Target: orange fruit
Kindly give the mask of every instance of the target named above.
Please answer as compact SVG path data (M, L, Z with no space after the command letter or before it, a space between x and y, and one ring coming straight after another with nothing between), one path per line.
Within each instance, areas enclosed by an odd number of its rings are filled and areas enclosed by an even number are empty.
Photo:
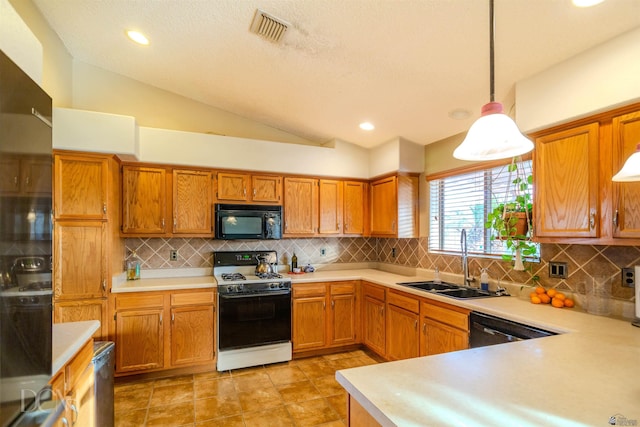
M531 298L530 298L532 303L535 304L539 304L541 303L541 299L537 296L531 296Z
M549 297L553 298L557 293L558 292L554 289L548 289L550 290L546 290L548 291L546 292Z
M557 298L553 298L551 301L551 305L554 307L559 308L563 308L564 306L564 301L560 299Z
M563 293L559 292L558 291L554 297L555 298L556 298L563 301L564 299L565 301L566 297Z
M536 297L539 295L535 292L531 292L530 294L530 298L535 297Z
M541 303L546 304L550 303L551 299L551 297L546 294L541 294L538 296L541 301Z
M544 294L546 291L544 287L540 286L538 286L535 290L536 293L539 294Z
M566 298L563 303L564 303L564 306L570 308L575 306L575 304L573 300L569 298Z

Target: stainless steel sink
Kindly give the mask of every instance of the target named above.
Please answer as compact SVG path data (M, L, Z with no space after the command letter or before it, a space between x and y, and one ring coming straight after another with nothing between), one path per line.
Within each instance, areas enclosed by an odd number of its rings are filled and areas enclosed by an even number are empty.
M397 284L420 290L427 292L435 293L452 298L459 299L486 298L500 296L498 293L486 291L474 288L470 288L446 282L436 283L432 281L423 281L419 282L402 282Z

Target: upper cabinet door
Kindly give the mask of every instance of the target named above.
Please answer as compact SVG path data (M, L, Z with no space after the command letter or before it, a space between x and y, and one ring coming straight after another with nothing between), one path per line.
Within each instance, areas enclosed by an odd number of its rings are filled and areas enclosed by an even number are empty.
M371 234L374 236L396 236L398 228L397 219L398 207L397 176L391 176L371 183Z
M173 170L173 234L185 234L212 233L211 213L212 211L212 175L210 172L186 170Z
M590 124L542 136L536 139L534 170L535 203L534 208L535 232L538 237L598 237L600 212L599 199L599 156L598 152L599 136L599 123Z
M282 204L282 179L280 176L260 175L252 175L251 178L252 189L251 196L253 202L267 203L272 204Z
M614 201L613 210L613 237L628 238L640 238L640 182L631 182L621 183L613 182ZM640 111L613 117L612 125L613 161L613 174L617 173L622 167L627 159L635 152L640 141Z
M284 179L285 196L284 203L284 219L285 223L284 232L285 236L312 236L317 233L318 213L318 180L307 178L290 178L288 177Z
M217 200L222 201L244 202L248 200L248 195L249 174L223 173L221 172L217 174Z
M122 197L122 233L159 234L166 232L167 193L166 188L166 170L162 168L155 168L124 165L123 169L122 182L123 186Z
M319 234L341 234L343 223L343 186L341 181L321 179L319 182Z
M108 159L83 155L57 154L54 159L55 181L54 204L55 218L60 219L94 219L102 220L107 219L108 209L107 202L108 198L109 166Z
M343 229L343 234L354 234L363 235L365 232L365 214L366 198L367 184L363 182L346 181L343 183L344 203L344 211L343 216L344 220Z

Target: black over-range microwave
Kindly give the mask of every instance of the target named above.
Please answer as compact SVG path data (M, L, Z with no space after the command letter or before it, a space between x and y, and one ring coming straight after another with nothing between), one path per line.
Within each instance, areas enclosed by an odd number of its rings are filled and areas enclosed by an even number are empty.
M245 239L257 239L261 240L276 239L281 239L282 235L282 230L281 226L282 218L282 206L256 205L215 204L215 238L224 240Z

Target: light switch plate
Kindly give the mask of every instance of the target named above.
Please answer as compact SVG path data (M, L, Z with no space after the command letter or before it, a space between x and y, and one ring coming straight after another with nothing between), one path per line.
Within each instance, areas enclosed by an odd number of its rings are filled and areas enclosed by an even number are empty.
M549 263L549 278L559 278L566 279L568 276L568 262L557 262L553 261Z

